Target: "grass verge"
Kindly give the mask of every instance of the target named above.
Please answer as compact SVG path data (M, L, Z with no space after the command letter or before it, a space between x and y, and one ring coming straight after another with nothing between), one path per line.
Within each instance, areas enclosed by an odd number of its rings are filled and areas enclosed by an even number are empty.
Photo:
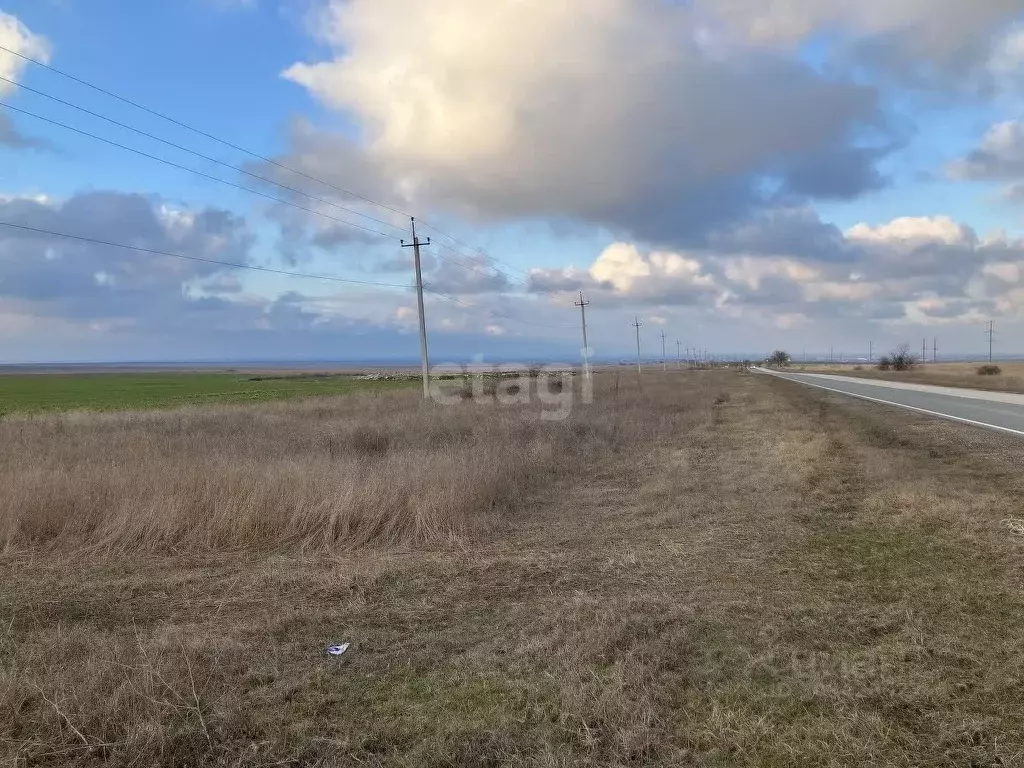
M18 545L0 561L0 750L15 765L234 765L559 766L1014 765L1024 753L1024 698L1018 641L1024 626L1021 593L1023 543L1000 522L1018 509L1022 479L1019 444L1001 437L837 397L777 379L712 372L649 377L641 394L624 375L617 404L599 391L595 414L572 413L587 433L601 423L647 425L630 440L593 446L568 473L547 473L509 511L453 540L400 549L376 546L311 555L278 546L270 551L125 553L115 559L62 547ZM339 641L354 642L346 656L329 660L322 648Z

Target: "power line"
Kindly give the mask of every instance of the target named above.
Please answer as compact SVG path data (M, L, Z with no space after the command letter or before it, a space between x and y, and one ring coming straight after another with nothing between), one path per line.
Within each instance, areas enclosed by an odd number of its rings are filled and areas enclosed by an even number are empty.
M0 103L0 107L40 120L112 146L167 165L276 202L293 207L336 222L385 237L397 238L396 236L381 232L263 192L221 178L83 130L54 119L48 118L5 103ZM397 225L365 215L325 199L256 174L141 130L33 89L27 89L101 119L205 160L222 166L313 200L368 219L374 222L399 229ZM483 264L473 266L461 261L435 253L437 257L455 264L470 272L476 273ZM492 270L514 284L517 280L492 266ZM442 243L436 244L458 255L464 255ZM0 81L13 82L1 76ZM526 281L519 281L527 288ZM553 298L553 293L544 292Z
M371 199L322 179L289 166L198 128L128 98L31 57L1 45L0 49L42 68L151 115L280 169L325 186L350 197L391 212L405 216L411 215L392 206ZM216 159L41 91L5 78L0 77L4 81L108 122L196 156L317 201L365 218L373 222L400 229L397 225L367 215ZM283 203L287 202L203 173L110 141L52 120L6 105L0 105L113 145L235 187ZM464 242L421 220L421 224L471 251L476 250ZM488 259L528 276L527 272L488 254ZM386 237L394 237L359 225L339 219L332 219ZM466 255L442 243L437 244L460 256ZM315 210L295 205L299 209L322 215ZM498 273L515 282L509 275L492 267ZM472 268L455 261L466 269Z
M476 258L480 260L472 265L435 252L437 257L458 265L471 272L478 273L482 270L490 270L495 274L502 276L512 285L520 285L529 292L530 285L527 281L520 278L515 278L482 259L496 260L489 256L468 256L468 258ZM565 291L561 294L547 290L539 290L533 292L539 295L544 295L554 300L563 299ZM435 247L443 248L461 257L466 255L440 242L436 242ZM435 228L431 227L432 230L437 231ZM530 273L522 272L527 275Z
M395 208L362 196L356 193L315 177L197 128L102 87L19 52L0 45L0 50L4 51L81 85L206 138L243 153L253 158L329 187L343 194L403 216L409 215Z
M125 96L49 65L43 61L0 45L0 49L55 74L122 102L136 109L225 146L259 161L338 191L338 193L401 216L410 216L410 213L360 195L353 191L252 151L241 145L220 137L153 109ZM282 183L253 174L243 169L203 155L188 148L86 109L81 106L6 78L0 78L6 82L66 105L74 109L174 147L182 151L287 189L315 201L327 204L378 223L399 228L393 224L311 195ZM476 250L459 239L422 220L421 224L457 244L471 251ZM528 272L488 254L487 258L528 276ZM440 246L461 256L465 255L441 242Z
M202 130L43 62L1 45L0 49L29 62L114 99L265 163L333 189L340 193L397 214L409 215L394 207L378 202L279 162L234 143ZM196 175L335 222L383 237L399 239L392 235L244 186L103 137L50 118L1 102L2 107L109 145ZM39 90L0 76L1 80L145 137L200 158L294 193L386 226L402 229L396 225L351 209L212 157ZM540 327L557 328L566 327L539 324L511 316L485 310L467 305L448 295L428 288L433 294L471 309L477 309L493 316ZM420 222L425 226L469 250L475 250L464 242L428 223ZM450 261L470 271L476 272L477 268L435 252L436 257ZM528 288L526 281L515 279L488 263L489 268L513 283L520 282ZM487 254L486 258L528 276L527 272ZM436 244L459 256L466 255L442 243ZM114 247L129 247L103 241L97 242ZM363 280L360 284L390 285ZM540 291L552 298L554 294L549 291ZM276 270L280 274L302 274Z
M360 229L391 239L399 239L394 236L353 223L269 194L240 185L203 172L119 143L74 127L1 102L0 107L44 121L110 145L197 175L313 214L333 221ZM540 324L512 316L489 312L493 316L540 327L555 328L567 327ZM446 294L427 288L429 292L447 299L468 308L474 308ZM104 241L96 241L97 243L114 247L130 247ZM471 267L461 264L464 268L474 271ZM281 274L301 274L277 271ZM363 284L378 284L364 280ZM60 232L53 235L62 236ZM435 252L435 256L443 258Z
M442 231L436 227L425 222L420 222L426 227L438 234L471 251L478 251L484 257L509 268L526 276L530 276L528 272L512 265L480 250L474 248L463 241L453 236ZM437 244L461 255L465 255L441 243Z
M5 103L0 103L0 107L40 120L109 145L196 175L273 201L305 211L339 223L390 239L400 239L392 235L342 219L338 218L288 200L271 195L174 162L146 152L71 126L65 123L30 112Z
M305 273L237 262L233 262L136 246L39 228L4 221L0 221L0 226L55 237L79 241L91 244L192 261L234 268L293 277L306 278L366 286L397 288L409 290L411 286L407 284L399 284L351 279L330 275Z
M392 288L411 291L412 285L353 279L332 275L308 273L216 259L132 245L8 222L0 220L0 227L108 247L232 268L291 277L317 280L362 286ZM543 327L555 328L563 326L545 326L509 315L494 312L467 304L454 297L424 285L424 291L469 309L484 312L493 316L512 321Z
M429 283L425 283L424 290L447 299L467 308L473 309L498 318L507 319L533 326L554 329L563 329L575 327L569 324L550 324L538 323L528 320L503 314L474 305L465 303L459 300L455 297L449 294L441 292L429 286ZM423 253L440 258L444 258L435 250L422 249ZM439 244L432 243L433 247Z
M535 323L526 319L501 312L467 303L450 294L445 293L424 284L423 290L430 294L450 301L461 306L471 310L516 323L521 323L528 326L534 326L538 328L550 328L554 329L571 328L571 326L554 326L541 323Z
M311 200L325 204L354 215L362 217L372 222L397 229L403 229L395 224L338 204L332 201L309 193L197 151L73 103L2 76L0 80L12 85L116 126L125 129L173 148L190 154L201 159L221 166L263 182L305 197Z
M637 364L638 375L642 375L641 351L640 342L640 329L643 325L643 323L636 316L633 325L636 330Z
M417 236L415 218L411 218L412 242L407 244L403 239L401 243L402 248L410 247L414 248L414 261L417 295L421 358L423 390L423 396L426 401L430 395L428 350L423 295L423 285L421 265L421 245L430 245L429 237L425 242L421 242Z
M579 291L579 301L575 302L575 306L579 307L581 311L582 333L583 345L582 352L584 372L584 376L589 380L591 376L589 361L589 351L587 334L586 311L586 307L590 305L590 301L586 300L582 291Z

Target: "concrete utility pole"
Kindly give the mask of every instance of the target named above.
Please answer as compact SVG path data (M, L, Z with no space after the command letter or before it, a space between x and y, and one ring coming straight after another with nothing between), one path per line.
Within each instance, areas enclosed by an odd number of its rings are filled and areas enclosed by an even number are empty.
M922 363L927 362L927 357L926 338L922 340L922 355L921 359Z
M402 247L413 247L414 255L420 335L421 358L424 399L429 399L430 395L428 350L424 306L420 245L430 245L431 241L429 237L425 242L421 242L416 235L415 218L411 217L413 241L407 244L403 238L401 242Z
M681 342L678 340L676 340L677 350L677 368L681 369L682 367Z
M991 363L993 360L994 329L994 321L989 320L989 327L986 332L989 337L989 362Z
M666 336L664 330L662 330L661 335L663 351L662 362L662 366L663 372L667 372L666 344Z
M591 376L589 357L589 352L585 311L586 306L589 306L590 302L585 300L581 290L579 301L575 303L581 310L583 347L582 354L585 379L590 380Z
M870 364L873 360L873 341L869 341L869 356L868 361Z
M640 339L640 335L639 331L643 324L639 321L638 317L635 317L635 321L633 325L636 330L637 361L638 375L642 374L641 354Z
M933 364L937 363L937 336L933 340Z

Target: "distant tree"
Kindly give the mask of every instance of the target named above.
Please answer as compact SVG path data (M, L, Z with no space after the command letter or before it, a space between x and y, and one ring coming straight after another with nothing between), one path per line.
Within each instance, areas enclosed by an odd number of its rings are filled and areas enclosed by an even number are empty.
M769 365L773 365L777 367L785 367L789 365L791 361L791 357L788 352L781 350L775 350L769 357L767 361Z
M881 357L878 364L878 369L884 371L892 370L899 371L908 371L912 370L916 367L918 360L910 350L909 345L904 344L895 351L886 356Z

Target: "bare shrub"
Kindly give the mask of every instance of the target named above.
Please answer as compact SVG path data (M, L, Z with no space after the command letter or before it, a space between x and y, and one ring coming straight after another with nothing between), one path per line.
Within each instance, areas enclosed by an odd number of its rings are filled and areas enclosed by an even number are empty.
M901 372L913 370L917 365L919 361L910 350L909 345L903 344L895 351L886 356L881 357L878 364L878 369L884 371L892 370Z
M999 365L989 364L978 366L977 371L977 375L988 376L1002 375L1002 370Z

